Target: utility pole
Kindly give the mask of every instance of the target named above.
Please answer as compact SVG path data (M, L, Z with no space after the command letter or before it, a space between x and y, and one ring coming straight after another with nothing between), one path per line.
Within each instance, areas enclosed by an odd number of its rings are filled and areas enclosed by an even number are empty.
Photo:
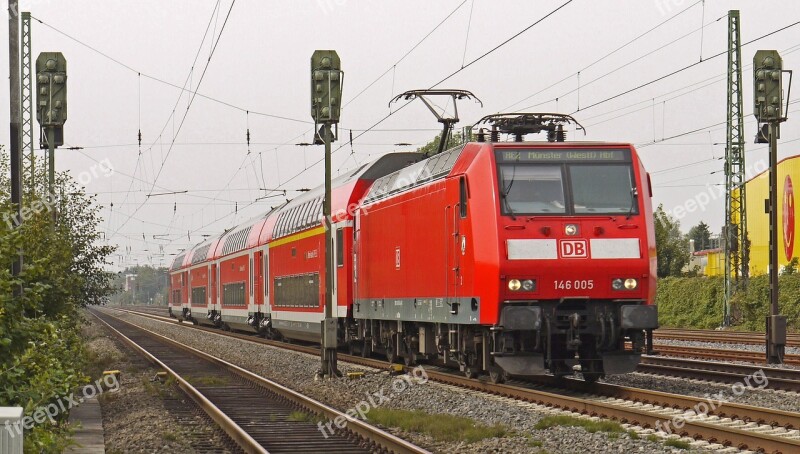
M11 201L14 206L15 214L14 228L20 228L22 223L21 198L21 150L20 146L21 100L19 53L19 8L17 0L9 0L8 19L9 43L10 131L9 141L11 184ZM22 250L12 264L12 276L18 276L22 266ZM21 290L15 288L15 297L21 296Z
M749 243L747 231L746 202L746 183L743 110L741 74L741 56L740 19L738 10L731 10L728 14L728 54L727 87L727 129L725 171L726 183L725 227L724 232L725 267L724 282L725 286L723 319L722 324L725 328L731 325L730 302L736 291L746 287L749 276Z
M323 210L325 230L325 286L325 315L321 327L322 346L321 353L321 369L318 375L323 378L334 378L342 375L337 366L338 320L333 298L334 278L334 253L332 229L331 144L337 138L332 129L335 125L338 133L338 124L340 116L343 75L339 56L334 50L316 50L311 57L311 112L316 124L320 124L319 137L314 139L315 144L325 143L325 196Z
M769 252L770 263L769 267L770 287L770 314L766 320L766 359L769 364L783 364L786 339L786 317L779 315L778 301L779 297L778 235L777 196L778 187L777 180L777 140L779 136L779 124L787 120L788 110L788 101L785 114L783 111L782 60L778 52L774 50L758 50L754 57L754 114L758 122L759 128L756 138L757 143L769 143L769 197L764 206L769 215L769 229L770 233Z
M35 179L35 159L33 139L34 135L33 128L33 105L32 70L31 16L30 12L21 12L21 37L22 41L21 50L21 74L22 124L21 128L22 132L21 141L23 161L23 186L27 189L23 191L30 196L36 192Z

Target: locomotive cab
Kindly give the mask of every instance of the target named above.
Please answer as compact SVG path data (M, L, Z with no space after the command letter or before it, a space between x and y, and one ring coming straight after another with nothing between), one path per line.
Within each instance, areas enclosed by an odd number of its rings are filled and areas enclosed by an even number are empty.
M548 371L556 375L569 374L578 363L585 378L592 380L606 374L628 373L635 369L652 329L657 328L657 308L653 303L655 284L655 257L650 191L646 174L630 145L620 144L511 142L492 144L496 170L499 220L501 301L498 324L493 327L494 363L510 374L531 375ZM626 340L633 347L626 351Z

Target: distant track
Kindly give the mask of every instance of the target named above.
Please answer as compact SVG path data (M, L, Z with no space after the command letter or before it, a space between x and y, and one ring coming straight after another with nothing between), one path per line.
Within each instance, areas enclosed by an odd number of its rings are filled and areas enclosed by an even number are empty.
M654 339L665 339L689 341L702 342L735 343L753 345L765 345L765 333L730 331L704 330L674 329L661 328L654 331ZM787 346L792 347L800 347L800 334L796 333L789 333L787 336Z
M434 366L425 368L429 379L471 390L488 393L556 408L615 420L648 428L655 428L659 424L700 405L708 407L706 399L695 397L600 383L590 384L584 381L544 376L531 381L502 384L493 384L481 379L469 379L456 372L443 370ZM796 413L732 403L725 404L704 414L686 418L681 432L693 438L749 450L786 454L800 452L800 416ZM235 337L248 341L315 355L320 354L317 347L299 345L267 340L251 335L228 332L186 324L195 328L221 335ZM349 355L339 354L339 361L382 369L387 367L386 361ZM178 323L174 319L145 312L125 311L166 322ZM554 388L553 392L536 389L542 384Z
M741 350L698 347L690 347L656 344L654 348L661 355L688 358L697 358L713 360L750 362L758 364L766 361L764 352L757 352ZM784 364L791 365L800 366L800 355L789 355L787 354L784 359Z

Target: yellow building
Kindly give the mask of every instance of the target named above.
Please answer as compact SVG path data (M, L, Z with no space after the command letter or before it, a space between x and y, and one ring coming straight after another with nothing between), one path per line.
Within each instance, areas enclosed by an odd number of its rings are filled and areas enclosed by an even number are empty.
M779 268L783 268L795 257L800 257L800 245L796 244L798 229L798 221L796 217L794 186L800 183L800 156L793 156L778 162L778 189L777 200L778 230L778 258ZM767 274L769 266L769 216L765 211L765 202L769 197L769 172L764 171L746 182L746 200L748 234L750 241L750 275ZM706 275L724 275L724 257L721 252L715 252L708 255L708 265L713 263L717 266L706 266Z

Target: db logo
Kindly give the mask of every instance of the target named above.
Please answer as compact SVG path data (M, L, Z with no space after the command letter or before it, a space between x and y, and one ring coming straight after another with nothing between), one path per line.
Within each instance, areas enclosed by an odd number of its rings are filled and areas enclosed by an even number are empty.
M559 250L561 258L588 258L588 246L586 240L561 240Z

